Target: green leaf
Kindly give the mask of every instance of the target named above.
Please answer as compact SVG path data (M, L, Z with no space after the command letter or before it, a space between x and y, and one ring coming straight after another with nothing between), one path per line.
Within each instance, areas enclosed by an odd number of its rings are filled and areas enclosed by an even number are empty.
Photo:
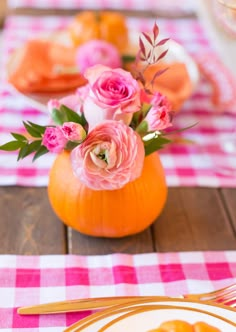
M32 153L36 151L40 148L42 140L41 142L41 140L37 140L32 142L28 144L27 144L23 147L20 149L18 156L18 159L17 160L23 159L24 158Z
M143 120L138 126L136 129L137 132L141 135L143 135L147 133L148 129L148 124L146 120Z
M23 145L24 147L25 143L21 141L11 141L7 143L0 146L0 150L9 151L14 151L20 149Z
M53 109L51 113L51 116L54 123L58 125L62 125L66 120L65 121L65 116L61 111L57 109Z
M82 115L78 115L80 116L80 122L81 120L80 124L84 127L88 124L84 115L84 113L80 114Z
M19 150L17 161L19 161L19 160L24 158L24 157L28 155L28 144L25 144L22 148L21 146L20 152Z
M163 137L164 136L175 134L189 129L197 125L199 123L197 122L193 124L183 128L177 130L169 131L165 133L163 133Z
M42 143L42 140L36 140L34 141L29 144L30 149L32 152L37 150L41 147Z
M31 126L33 128L39 132L40 133L42 134L40 135L44 134L46 127L47 126L43 126L30 122L29 120L28 122Z
M28 123L24 122L23 121L24 126L29 134L33 137L40 138L42 136L40 131L34 127L32 127L32 125Z
M160 136L155 136L151 139L147 141L144 141L145 154L146 156L149 155L154 152L162 148L163 148L164 145L169 143L172 142L168 139L163 137L164 136L158 135Z
M123 63L132 62L134 62L136 58L134 55L127 55L129 54L125 55L124 53L121 58Z
M36 159L49 152L47 148L44 146L42 144L35 154L33 158L33 161L37 160Z
M138 111L133 114L132 120L130 126L135 130L140 122L141 122L143 117L142 112L141 110Z
M79 145L79 143L78 142L68 141L65 147L65 150L69 150L70 151L74 149L75 147Z
M20 134L16 133L11 133L12 136L18 141L26 142L27 140L28 139L24 136Z
M153 106L147 103L143 103L142 106L141 110L143 115L143 117L145 117L149 111L152 107Z
M60 111L65 113L65 118L67 119L63 122L73 122L78 123L82 125L83 125L83 123L82 116L81 116L77 113L64 105L61 105L60 110Z

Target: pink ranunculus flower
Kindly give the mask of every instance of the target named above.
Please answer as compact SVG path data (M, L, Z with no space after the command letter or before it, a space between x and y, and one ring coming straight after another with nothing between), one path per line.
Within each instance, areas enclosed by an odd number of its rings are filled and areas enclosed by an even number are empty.
M152 106L145 118L144 121L146 121L148 125L148 131L154 131L163 130L173 125L171 123L171 118L170 114L171 110L171 105L167 97L163 95L160 93L155 93L151 101Z
M89 131L95 126L105 120L120 120L128 125L131 121L133 113L140 109L140 88L138 83L129 72L119 68L115 69L100 65L93 66L86 71L85 76L87 78L90 89L87 97L84 102L83 109L85 117L89 125Z
M121 67L122 63L121 61L121 57L116 47L110 43L104 40L99 40L95 39L89 41L85 43L79 47L76 52L76 64L80 72L83 73L89 68L95 65L99 64L107 66L111 68L116 68Z
M80 180L84 184L88 187L95 190L113 190L121 188L129 182L134 180L140 176L143 168L145 152L143 143L140 137L133 129L119 121L107 120L94 128L82 143L72 150L71 157L73 170L75 174Z
M67 140L62 131L61 127L47 127L45 131L43 136L42 143L50 152L59 153L63 150L68 140Z
M64 135L67 140L72 141L82 141L86 137L86 133L84 129L80 124L72 122L64 122L61 128Z

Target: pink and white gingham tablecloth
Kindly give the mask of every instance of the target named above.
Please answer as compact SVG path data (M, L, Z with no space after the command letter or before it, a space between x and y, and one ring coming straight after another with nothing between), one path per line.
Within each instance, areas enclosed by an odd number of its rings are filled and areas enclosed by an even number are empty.
M229 187L236 187L236 176L231 170L236 170L236 154L232 155L222 150L219 143L235 129L236 117L236 106L226 109L222 112L217 111L211 100L211 84L203 77L192 97L188 100L175 118L174 123L176 128L181 128L198 123L194 128L181 133L181 137L194 141L194 144L172 144L159 152L165 169L168 187L184 186ZM215 54L198 20L193 18L186 19L158 19L158 25L163 36L172 38L182 44L199 62L206 56L210 71L215 73L221 86L221 94L224 99L229 93L227 82L230 74L223 66ZM72 17L51 17L9 16L6 21L3 36L2 63L0 73L4 75L6 62L11 51L33 36L41 36L52 32L65 29ZM16 153L0 152L0 185L46 186L48 181L48 172L55 156L49 153L32 164L30 156L20 162L16 161ZM24 98L17 94L11 94L4 80L0 81L0 145L11 139L9 132L17 132L23 130L22 121L29 120L36 123L47 124L50 119L47 115L33 108ZM154 24L154 19L129 18L127 22L130 29L141 31L150 30Z
M236 282L236 251L220 251L218 252L191 252L169 253L152 253L131 255L125 254L115 254L99 256L75 256L71 255L51 256L22 256L4 255L0 256L0 328L2 332L54 332L60 332L67 326L86 316L92 312L71 313L55 315L46 315L18 316L17 307L56 301L62 301L68 299L108 296L139 295L158 295L177 296L181 294L210 291Z

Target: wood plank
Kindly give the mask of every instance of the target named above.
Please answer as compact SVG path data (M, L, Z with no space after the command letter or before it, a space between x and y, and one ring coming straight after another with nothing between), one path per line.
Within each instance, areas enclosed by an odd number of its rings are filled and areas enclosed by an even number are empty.
M47 195L46 188L34 188L12 187L0 187L0 218L1 222L0 243L0 254L25 254L29 255L46 254L62 254L66 253L66 244L65 227L56 217L50 207Z
M219 190L206 188L171 188L169 191L168 201L162 214L153 226L154 238L157 251L165 252L170 251L182 251L205 250L225 250L236 249L236 240L234 232L220 196Z
M93 255L98 255L116 253L126 253L133 254L138 253L153 252L153 248L151 232L150 228L147 229L139 234L118 239L96 238L84 235L74 230L70 229L68 233L68 246L70 254Z
M0 0L0 27L4 26L3 25L4 20L7 12L7 7L6 0Z
M229 215L229 217L231 221L232 226L234 229L236 235L236 189L234 188L224 188L226 189L221 189L221 191L226 209Z
M77 7L65 8L26 8L28 7L10 8L8 10L8 14L19 15L42 16L54 15L58 15L73 16L82 11L91 10L91 8L84 8L82 9ZM192 18L197 16L194 12L188 12L184 13L172 12L172 13L168 10L163 10L159 9L155 10L130 10L121 8L117 9L107 7L106 9L111 11L118 12L122 13L123 15L135 17L146 17L151 18L162 17L166 18L167 17L171 19L182 18ZM95 8L94 11L101 11Z

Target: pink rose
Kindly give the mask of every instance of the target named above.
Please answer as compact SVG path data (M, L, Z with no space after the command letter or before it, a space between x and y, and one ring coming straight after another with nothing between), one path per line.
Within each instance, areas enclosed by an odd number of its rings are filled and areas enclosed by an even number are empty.
M81 113L80 108L81 110L81 102L80 97L76 94L73 94L69 95L60 99L59 101L61 105L64 105L74 111L79 114Z
M95 126L105 120L120 120L128 125L131 121L133 113L139 110L140 106L140 88L138 82L134 79L130 73L122 69L111 69L105 66L97 65L86 70L85 76L88 80L90 88L89 91L88 96L85 100L83 108L85 117L89 125L90 130Z
M171 110L171 105L167 97L163 95L160 93L156 93L151 100L151 103L153 106L149 111L144 120L145 121L147 122L148 126L148 131L154 131L163 130L173 125L171 123L171 118L170 114Z
M80 73L84 73L86 69L95 65L99 64L107 66L111 68L117 68L122 66L120 55L116 47L104 40L90 40L78 48L76 52L76 65L78 66Z
M72 122L65 122L62 126L61 128L65 138L68 140L73 141L81 141L86 137L86 133L84 129L80 124Z
M140 176L142 171L145 153L143 143L140 137L133 129L118 121L108 120L96 126L88 135L85 140L72 151L71 155L72 165L75 175L88 187L95 190L112 190L121 188L129 182L134 180Z
M47 127L45 131L43 136L42 143L50 152L59 153L63 150L67 142L67 140L64 135L62 131L61 127Z

